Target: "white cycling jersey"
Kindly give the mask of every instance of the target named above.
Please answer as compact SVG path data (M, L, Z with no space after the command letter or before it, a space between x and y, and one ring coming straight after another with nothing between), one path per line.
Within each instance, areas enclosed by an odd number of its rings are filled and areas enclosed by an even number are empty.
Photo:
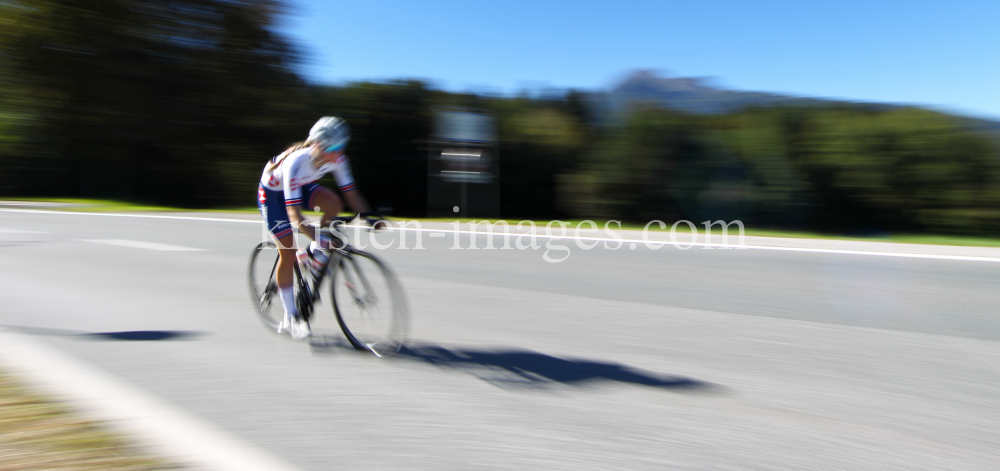
M318 180L327 173L333 173L334 177L341 192L353 190L356 186L350 169L349 161L344 154L334 162L325 164L318 168L314 167L310 154L311 148L304 148L289 155L276 167L269 172L266 167L262 175L260 183L267 189L275 191L282 190L286 206L302 204L302 196L301 187ZM274 157L271 162L278 158Z

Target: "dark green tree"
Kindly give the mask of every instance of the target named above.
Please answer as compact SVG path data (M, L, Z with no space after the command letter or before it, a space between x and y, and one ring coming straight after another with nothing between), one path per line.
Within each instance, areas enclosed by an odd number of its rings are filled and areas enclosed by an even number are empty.
M953 117L914 108L877 109L855 106L755 109L724 117L719 122L728 145L744 162L753 177L755 206L769 224L781 227L804 226L824 231L875 233L887 231L922 231L988 234L996 229L1000 214L997 210L1000 194L1000 157L990 137L968 129Z
M560 175L560 193L562 205L578 216L636 221L689 219L697 222L711 218L738 218L747 214L739 212L745 178L739 161L729 155L719 143L704 118L656 108L642 108L634 111L625 125L606 134L588 148L583 162L576 171Z
M529 99L524 97L489 100L488 107L498 118L499 135L501 210L505 218L535 218L540 219L558 217L564 215L557 204L557 176L576 168L589 141L587 123L583 122L582 108L573 106L579 103L570 99Z
M275 0L30 0L11 0L0 3L0 14L5 26L0 33L0 50L5 62L2 83L20 99L0 102L5 121L0 130L15 129L17 141L0 149L3 173L19 183L3 192L38 195L111 197L193 206L234 203L237 186L247 186L247 196L264 160L275 152L274 141L290 133L286 118L298 110L289 104L301 101L302 86L290 68L298 58L288 43L271 29L282 6Z

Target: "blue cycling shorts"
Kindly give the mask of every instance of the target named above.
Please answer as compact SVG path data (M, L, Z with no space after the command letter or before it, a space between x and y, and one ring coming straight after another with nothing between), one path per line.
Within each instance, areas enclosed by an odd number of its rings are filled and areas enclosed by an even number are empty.
M259 184L258 193L258 206L265 224L272 236L277 239L284 237L293 233L287 213L283 191L279 190L270 190ZM307 208L313 208L313 198L324 187L314 182L301 186L304 205Z

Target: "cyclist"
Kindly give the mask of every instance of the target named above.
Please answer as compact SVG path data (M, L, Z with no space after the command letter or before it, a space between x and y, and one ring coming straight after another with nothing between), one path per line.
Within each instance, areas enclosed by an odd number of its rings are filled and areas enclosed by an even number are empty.
M324 228L343 208L344 199L353 211L360 213L370 211L367 202L356 188L344 150L351 136L347 122L337 117L322 117L311 129L306 141L295 144L273 159L265 166L258 189L258 205L265 224L278 246L279 258L276 274L279 296L285 311L284 319L278 328L278 332L288 331L294 339L303 339L311 334L309 324L298 314L293 291L294 265L296 261L295 232L302 232L313 241L312 246L316 254L316 248L329 249L332 242L330 235L315 231L301 213L301 207L311 208L322 213L321 224ZM333 173L343 199L332 191L317 184L317 180L328 173Z

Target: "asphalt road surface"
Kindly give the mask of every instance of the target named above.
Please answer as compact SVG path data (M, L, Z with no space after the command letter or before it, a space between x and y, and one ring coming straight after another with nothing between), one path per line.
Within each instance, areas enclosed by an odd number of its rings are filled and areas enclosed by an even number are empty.
M320 306L316 330L324 341L314 346L271 334L254 318L244 275L250 249L262 238L259 225L219 221L4 212L0 214L0 324L91 364L305 470L355 469L390 470L664 470L996 470L1000 465L1000 263L749 250L581 249L564 240L571 256L557 265L543 261L543 250L454 250L454 235L423 239L424 250L376 250L400 275L413 312L410 346L396 358L379 359L352 351L337 331L329 304ZM391 243L399 234L376 234L379 243Z

